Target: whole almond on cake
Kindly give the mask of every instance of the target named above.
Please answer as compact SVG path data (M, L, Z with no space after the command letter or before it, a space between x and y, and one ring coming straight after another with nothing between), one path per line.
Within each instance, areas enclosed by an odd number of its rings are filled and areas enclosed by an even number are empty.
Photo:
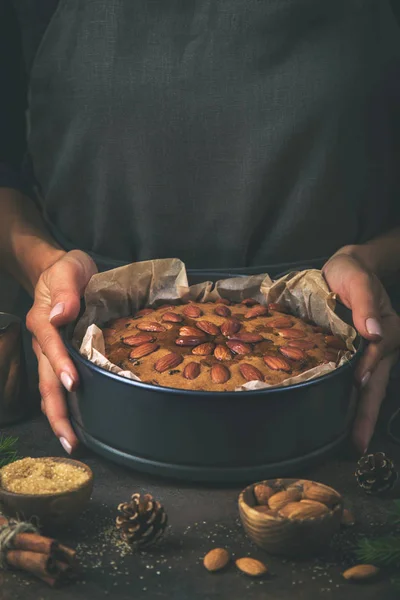
M165 305L158 307L146 307L131 316L112 320L103 327L106 357L123 370L131 370L142 382L171 388L215 392L229 392L255 381L276 386L290 377L295 377L308 370L331 361L337 362L343 352L343 341L326 331L321 333L317 327L289 313L286 307L274 304L266 306L251 298L246 298L245 302L235 303L227 301ZM317 488L306 492L308 499L325 499L331 505L335 498L322 497L323 489Z

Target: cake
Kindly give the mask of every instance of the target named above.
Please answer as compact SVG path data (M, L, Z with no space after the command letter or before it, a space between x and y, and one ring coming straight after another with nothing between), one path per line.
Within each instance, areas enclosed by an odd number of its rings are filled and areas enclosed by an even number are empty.
M263 305L250 298L236 304L223 299L217 302L164 305L157 308L144 308L132 316L112 320L103 327L106 357L114 364L135 374L143 382L160 386L192 390L213 391L231 391L249 381L259 380L277 386L284 380L327 362L333 362L337 364L346 348L344 340L314 324L288 313L284 307L276 304Z

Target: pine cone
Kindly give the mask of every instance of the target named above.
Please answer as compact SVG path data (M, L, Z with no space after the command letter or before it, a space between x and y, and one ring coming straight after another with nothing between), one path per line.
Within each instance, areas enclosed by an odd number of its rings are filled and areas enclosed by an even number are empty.
M398 476L393 461L387 457L383 452L377 452L379 453L365 455L358 461L357 468L355 475L358 483L363 490L370 494L376 494L385 492L391 490L394 486Z
M167 525L167 516L162 505L149 494L143 495L136 493L132 495L130 502L119 504L118 509L119 514L116 519L116 526L120 531L121 538L130 544L140 546L146 546L156 542L161 537L165 530Z

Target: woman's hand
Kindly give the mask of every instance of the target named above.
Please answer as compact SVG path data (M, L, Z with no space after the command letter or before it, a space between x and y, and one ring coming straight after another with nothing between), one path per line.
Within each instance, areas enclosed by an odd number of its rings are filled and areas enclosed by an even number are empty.
M374 431L381 404L385 396L391 368L397 359L400 345L400 319L392 307L390 300L382 284L376 275L367 269L359 258L339 251L326 264L323 269L324 276L331 290L337 294L341 302L352 311L354 325L362 336L370 342L356 369L356 379L360 387L359 403L353 433L353 439L358 450L365 454Z
M54 432L67 452L71 453L78 442L68 418L64 389L71 391L78 386L78 375L58 332L58 328L74 320L79 314L81 297L92 275L97 272L96 265L88 255L76 249L64 254L50 267L42 273L35 288L34 303L26 319L27 326L33 337L33 348L38 361L39 379L39 388L42 400L42 410L46 415Z

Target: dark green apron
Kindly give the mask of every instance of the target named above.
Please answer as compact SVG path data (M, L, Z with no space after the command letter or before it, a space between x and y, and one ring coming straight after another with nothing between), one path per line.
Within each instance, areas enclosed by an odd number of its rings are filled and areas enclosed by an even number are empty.
M38 48L30 74L29 119L29 153L37 183L37 196L50 229L65 248L79 248L93 254L102 270L127 262L166 257L180 257L190 269L226 273L275 272L320 265L342 245L368 240L393 225L398 201L396 138L398 103L392 84L399 65L400 49L397 25L386 0L335 0L125 0L61 0Z

